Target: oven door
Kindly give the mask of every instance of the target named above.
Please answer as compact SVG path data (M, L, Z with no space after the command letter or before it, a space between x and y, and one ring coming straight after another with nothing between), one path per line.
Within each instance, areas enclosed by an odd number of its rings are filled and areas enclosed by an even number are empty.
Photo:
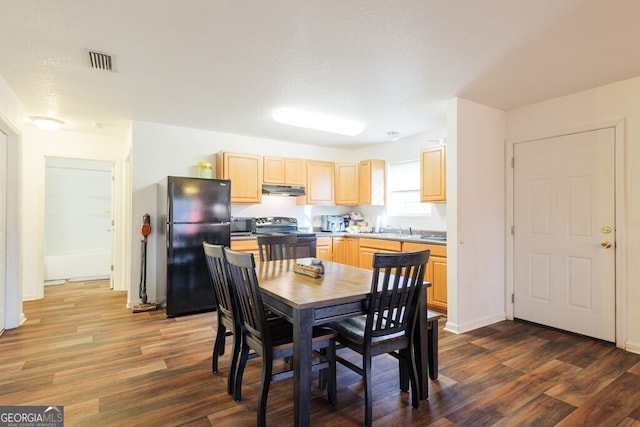
M317 236L304 236L298 235L297 239L296 252L296 258L306 258L310 257L315 258L316 256Z

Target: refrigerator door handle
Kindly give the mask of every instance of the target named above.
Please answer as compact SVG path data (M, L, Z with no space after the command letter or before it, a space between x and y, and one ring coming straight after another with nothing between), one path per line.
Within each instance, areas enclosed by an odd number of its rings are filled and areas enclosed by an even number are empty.
M167 223L165 226L166 226L166 247L168 260L172 259L173 257L173 245L169 243L172 242L173 236L172 229L171 225Z

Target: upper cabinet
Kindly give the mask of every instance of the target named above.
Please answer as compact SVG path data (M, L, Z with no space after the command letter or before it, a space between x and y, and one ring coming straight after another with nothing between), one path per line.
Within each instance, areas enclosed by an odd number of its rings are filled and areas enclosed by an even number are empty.
M219 152L216 156L216 178L221 179L227 179L231 180L231 203L246 204L254 204L261 203L262 193L262 160L260 156L255 155L225 152Z
M425 149L421 151L421 202L446 202L446 145L439 145Z
M341 205L354 206L358 205L358 185L359 177L358 173L359 167L359 163L335 163L335 205Z
M358 205L375 205L384 206L385 202L385 160L362 160L359 165L359 178L358 182L359 188L358 192L359 198Z
M304 186L306 183L306 161L303 159L266 156L263 159L263 182L270 184L279 184Z
M307 174L306 189L306 195L298 197L298 204L334 205L334 176L335 164L329 161L307 160L306 163Z

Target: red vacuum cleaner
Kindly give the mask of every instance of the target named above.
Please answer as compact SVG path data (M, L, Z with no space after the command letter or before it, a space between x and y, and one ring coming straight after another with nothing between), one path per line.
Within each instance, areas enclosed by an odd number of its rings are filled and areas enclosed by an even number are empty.
M141 241L141 270L139 292L139 296L141 303L133 307L133 312L136 313L156 310L159 305L152 303L148 303L146 288L146 266L147 244L147 239L151 232L150 215L145 213L142 219L141 233L143 237Z

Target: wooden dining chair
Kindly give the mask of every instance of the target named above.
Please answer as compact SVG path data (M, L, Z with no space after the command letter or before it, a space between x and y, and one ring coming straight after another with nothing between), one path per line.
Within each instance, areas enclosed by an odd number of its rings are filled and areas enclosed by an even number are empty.
M287 234L285 235L265 235L256 237L260 261L267 261L287 259L292 259L296 258L296 252L297 236L294 234Z
M293 328L290 322L283 319L267 322L256 272L253 254L233 251L224 247L224 253L226 258L231 281L237 300L237 305L241 314L243 330L239 363L236 377L235 392L236 400L241 401L242 376L247 362L249 351L253 350L263 358L261 384L258 399L257 426L266 426L266 404L271 381L293 377L294 373L286 363L283 371L273 372L273 360L294 357L293 348ZM331 404L335 406L337 396L335 354L335 332L326 328L315 327L313 331L312 348L319 361L311 367L313 371L328 370L328 398Z
M233 335L232 347L232 351L228 376L228 383L227 392L233 395L235 384L235 376L240 348L241 340L241 327L239 313L235 306L235 298L232 293L232 289L229 285L227 275L226 259L224 257L223 246L210 244L206 242L202 242L208 267L217 303L217 332L213 347L212 360L212 372L218 373L218 357L224 354L226 336Z
M367 313L330 323L330 327L338 332L337 342L363 356L360 365L345 359L338 354L336 360L363 377L365 384L365 425L372 426L372 387L371 374L372 358L382 354L389 354L399 359L400 369L408 372L411 387L412 407L419 408L419 386L417 382L417 370L414 352L415 338L414 329L418 320L420 296L424 296L423 290L427 285L423 282L430 251L425 251L398 253L375 253L373 260L373 271L370 296L367 305Z

